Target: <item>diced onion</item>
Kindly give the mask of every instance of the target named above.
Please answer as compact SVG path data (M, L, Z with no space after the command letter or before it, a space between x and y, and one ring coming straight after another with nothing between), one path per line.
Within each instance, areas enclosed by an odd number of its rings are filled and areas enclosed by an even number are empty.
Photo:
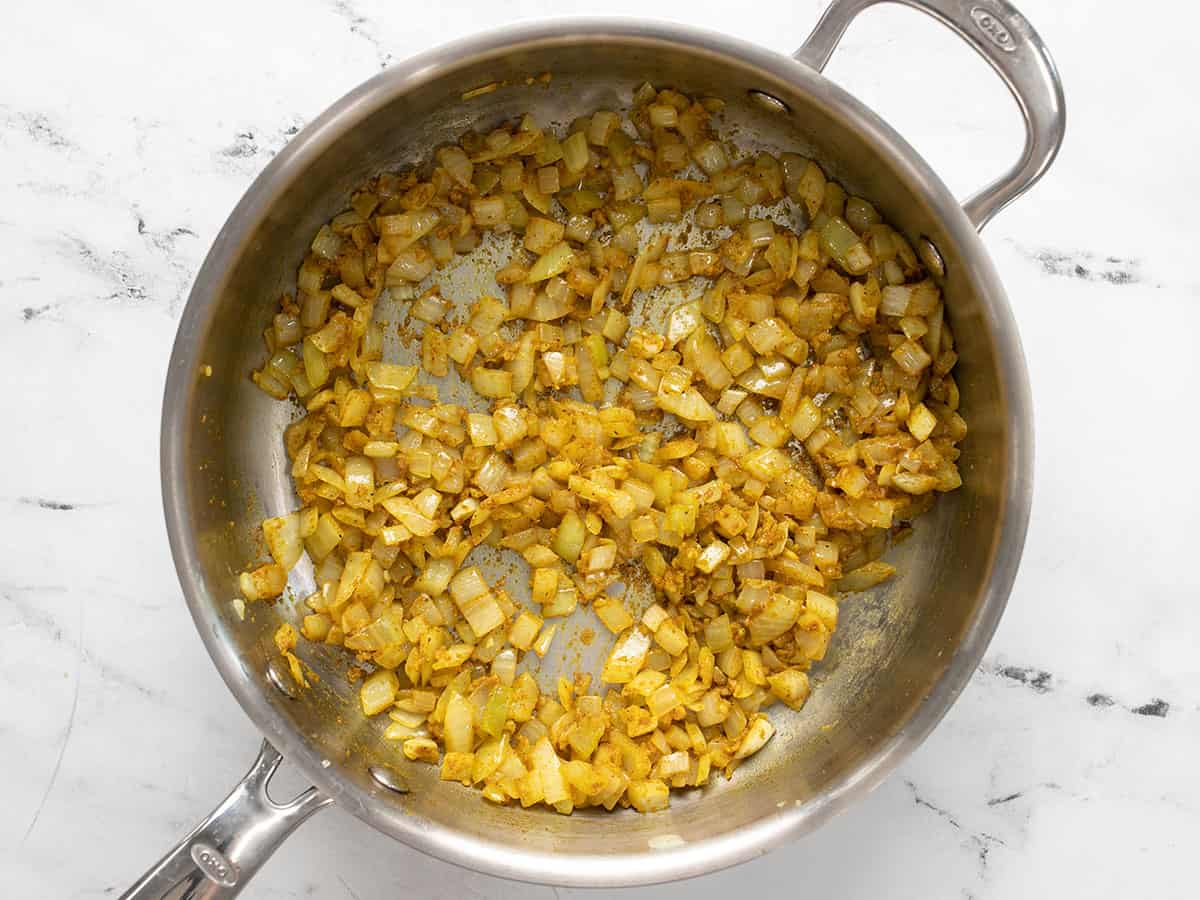
M722 103L643 84L630 114L596 109L556 135L527 115L438 148L431 163L372 178L312 240L297 272L295 297L283 297L263 333L266 362L250 377L270 397L298 399L305 412L282 435L300 508L262 523L270 561L241 573L231 612L241 620L246 602L279 598L304 551L312 561L316 586L274 639L297 685L311 684L296 650L299 637L353 654L363 714L389 713L379 730L411 760L440 765L439 778L477 787L490 802L547 806L564 815L580 807L665 809L672 790L702 785L765 747L775 732L763 709L801 708L810 694L810 668L824 658L838 624L838 593L872 589L897 573L883 558L892 533L963 482L957 463L967 427L953 370L958 358L950 321L954 308L907 240L804 156L747 150L723 140L714 117ZM559 622L590 605L609 644L598 682L579 672L544 692L532 673L551 654ZM529 573L491 583L478 566L483 552L519 553ZM457 257L480 249L494 263L475 289L461 281ZM420 361L403 366L390 358L396 336Z
M300 513L291 513L280 517L264 520L263 529L266 542L273 558L285 570L290 570L298 561L303 551L300 530Z
M618 638L605 661L601 677L606 682L612 684L623 684L631 681L644 664L649 651L651 639L648 633L638 628L631 628Z

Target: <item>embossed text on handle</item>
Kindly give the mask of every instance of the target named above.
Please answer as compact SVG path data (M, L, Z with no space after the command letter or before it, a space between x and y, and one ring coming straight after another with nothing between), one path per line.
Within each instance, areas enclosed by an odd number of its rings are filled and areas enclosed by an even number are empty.
M210 845L198 842L192 846L190 855L198 867L208 879L224 887L232 887L237 884L238 874L237 866L218 850Z
M970 11L970 17L972 21L989 41L999 49L1005 52L1013 52L1016 48L1015 41L1011 33L996 14L981 6L975 6Z

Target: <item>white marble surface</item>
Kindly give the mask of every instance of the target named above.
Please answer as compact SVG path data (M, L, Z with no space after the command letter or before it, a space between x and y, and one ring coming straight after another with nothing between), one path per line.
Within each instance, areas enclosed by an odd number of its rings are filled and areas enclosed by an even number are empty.
M157 434L161 385L174 328L191 278L229 209L291 132L379 67L429 45L516 18L599 10L587 2L417 5L374 0L42 2L6 5L0 72L0 692L0 869L7 898L112 897L217 801L254 755L258 737L216 676L181 601L159 510ZM1195 13L1161 0L1140 3L1135 17L1114 1L1023 0L1022 5L1054 51L1068 88L1069 138L1053 173L985 232L1017 313L1032 373L1037 411L1037 493L1025 559L1005 618L981 669L936 734L877 792L814 836L745 866L692 882L622 893L629 900L808 893L853 898L1195 897L1194 848L1200 829L1199 577L1191 558L1198 493L1185 451L1200 434L1184 392L1199 381L1200 279L1196 272L1199 127L1193 114ZM853 28L828 72L892 120L962 194L1007 165L1020 142L1016 114L985 66L933 23L903 9L875 9ZM267 866L247 897L584 897L584 893L501 882L435 862L392 842L338 810L309 822ZM720 29L789 52L816 18L822 0L756 3L746 15L723 3L613 1L603 12L648 13Z

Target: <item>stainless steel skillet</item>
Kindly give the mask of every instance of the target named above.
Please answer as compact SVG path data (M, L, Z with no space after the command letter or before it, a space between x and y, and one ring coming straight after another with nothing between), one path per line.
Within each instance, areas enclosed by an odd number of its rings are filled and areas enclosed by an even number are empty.
M1032 185L1051 163L1064 133L1063 95L1055 68L1032 27L1004 0L901 0L945 22L988 60L1015 96L1028 126L1025 149L1014 168L961 206L920 157L880 118L819 73L851 19L877 0L835 0L794 59L715 34L674 25L612 20L573 20L512 28L448 45L393 67L347 95L300 133L255 181L224 226L199 273L179 328L164 395L162 477L168 530L181 584L202 638L227 684L266 738L262 755L224 803L125 895L129 897L232 897L287 835L318 808L335 801L374 827L431 855L496 875L574 887L632 885L693 876L745 860L812 829L877 785L935 727L977 666L1007 600L1023 545L1032 491L1032 413L1022 348L999 279L976 233L997 211ZM232 608L237 572L256 556L257 522L294 505L280 436L288 411L254 388L245 375L262 360L261 335L279 293L292 287L295 268L313 231L342 207L354 186L383 169L418 160L441 142L529 111L540 121L564 123L599 106L625 106L634 87L646 80L727 101L727 120L743 141L811 154L848 188L871 199L944 276L944 290L960 350L959 385L973 428L960 463L965 480L893 555L903 574L894 583L845 604L838 636L805 710L779 720L780 736L733 780L675 800L669 811L648 816L545 812L490 805L465 788L438 782L436 770L400 759L355 712L340 653L313 650L305 658L322 677L315 689L297 695L273 667L272 632L291 613L285 604L255 605L242 622ZM285 805L267 799L265 786L280 758L276 746L316 787ZM464 102L462 93L495 81L499 89ZM526 86L526 77L552 71L550 86Z

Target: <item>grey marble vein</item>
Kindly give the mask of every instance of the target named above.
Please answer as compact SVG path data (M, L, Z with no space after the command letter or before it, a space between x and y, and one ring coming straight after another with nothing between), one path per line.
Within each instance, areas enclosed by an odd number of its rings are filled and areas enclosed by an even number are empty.
M43 112L24 110L17 110L5 105L0 105L0 133L20 133L36 144L57 151L65 151L78 149L76 143L67 137L51 119L49 115Z
M386 68L395 58L386 48L379 34L378 25L370 18L361 13L355 0L332 0L332 8L336 15L345 22L350 32L370 45L376 56L379 68Z
M70 708L51 774L21 839L21 847L26 844L36 828L41 816L59 778L67 748L73 734L79 702L84 635L84 608L81 601L78 607L78 624L76 648L76 659Z

